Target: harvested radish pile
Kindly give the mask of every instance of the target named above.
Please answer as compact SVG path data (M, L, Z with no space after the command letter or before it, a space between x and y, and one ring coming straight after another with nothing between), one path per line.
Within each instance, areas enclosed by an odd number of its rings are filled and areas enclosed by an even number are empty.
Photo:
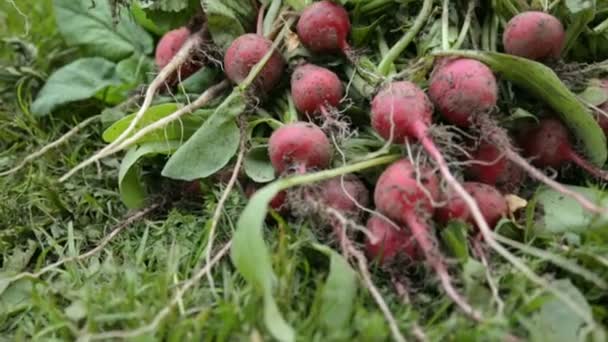
M608 337L608 169L604 169L608 156L608 5L599 1L477 0L121 0L27 0L0 6L9 24L2 43L11 47L0 75L11 83L0 88L1 123L0 186L5 188L0 259L0 332L10 340L126 340L433 341L605 341ZM15 17L22 21L22 36L15 34Z

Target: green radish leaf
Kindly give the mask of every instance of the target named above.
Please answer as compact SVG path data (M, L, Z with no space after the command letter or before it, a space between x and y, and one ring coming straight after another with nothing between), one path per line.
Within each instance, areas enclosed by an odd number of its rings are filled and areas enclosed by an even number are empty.
M186 79L181 82L180 87L185 93L192 94L198 94L202 93L210 87L216 84L220 75L220 70L213 68L202 68Z
M203 124L204 118L197 115L188 115L181 118L181 120L175 121L160 129L153 131L139 139L138 143L154 141L181 140L188 139ZM159 120L177 111L182 106L176 103L166 103L150 107L144 114L141 120L137 124L131 136L146 126ZM102 136L104 141L110 143L116 140L129 126L135 116L135 112L121 119L113 124L105 130ZM198 111L205 114L208 115L207 111Z
M608 101L608 93L603 89L599 87L595 86L588 87L582 92L578 94L579 98L586 103L594 106L598 106Z
M587 29L587 25L595 18L596 10L596 0L565 0L564 5L568 13L569 25L568 23L566 34L566 40L564 47L563 54L566 54L574 45L581 34Z
M212 115L169 160L162 171L162 175L170 178L189 181L195 179L208 177L218 171L228 163L238 149L240 137L240 131L234 119L246 109L244 97L236 90L216 109Z
M208 25L214 43L226 50L232 42L238 37L246 33L251 31L255 23L256 13L251 1L229 0L201 0L202 5L206 13Z
M437 53L436 55L451 56L458 56L476 59L486 64L496 72L500 73L507 80L527 90L534 95L543 100L556 112L573 133L582 143L587 156L593 164L601 166L605 163L608 153L605 135L589 111L561 81L551 69L540 63L526 59L502 53L485 52L470 50L450 51Z
M448 248L453 256L459 261L464 264L468 261L469 257L467 234L469 226L465 223L461 221L451 221L445 229L441 230L440 234L444 243Z
M108 1L96 1L92 7L90 0L54 0L54 8L58 29L68 44L82 46L91 54L116 61L123 59L135 53L146 55L151 53L154 47L152 38L147 32L130 19L127 11L123 11L119 16L118 21L114 21Z
M354 303L357 291L357 274L343 257L343 256L326 246L316 244L312 246L319 251L327 255L330 259L330 270L322 291L321 307L318 320L327 332L339 332L346 328L350 323L353 313Z
M109 88L99 92L97 97L109 104L116 105L122 102L129 97L131 91L139 85L148 83L151 81L150 76L157 70L153 60L147 56L139 55L134 55L119 62L116 66L116 70L117 76L124 82L117 86L110 86Z
M66 103L87 99L92 97L100 91L109 87L122 84L122 82L116 73L116 65L110 61L97 57L92 58L85 58L79 59L59 69L52 74L38 94L36 99L31 106L31 111L38 116L44 116L48 114L55 108Z
M535 197L536 201L536 206L539 207L541 214L535 227L540 232L546 232L552 234L560 234L570 232L577 233L581 233L587 230L603 227L608 225L608 215L601 216L590 213L582 207L573 199L546 187L540 188ZM608 207L608 194L596 189L573 186L568 186L570 189L582 194L594 203L604 207Z
M180 145L180 141L167 141L165 142L149 142L142 145L129 149L122 161L120 166L118 179L119 183L119 189L122 200L129 209L137 209L143 207L147 194L145 188L141 183L140 179L139 170L136 165L139 160L144 157L148 157L159 154L169 154L176 150Z
M254 181L260 183L264 183L269 182L275 179L275 171L270 161L268 154L268 150L266 146L258 146L252 148L247 154L244 161L244 168L247 175L250 178Z
M134 11L134 15L137 15L136 20L141 26L153 32L159 36L170 30L187 25L193 14L198 12L201 7L200 0L135 0L134 5L138 5L139 10ZM143 11L144 17L142 18L142 13Z
M282 318L274 301L273 292L277 279L272 268L272 261L270 253L263 236L263 228L270 201L281 191L295 186L317 182L350 173L356 172L390 163L401 157L397 155L390 155L345 166L336 169L295 176L278 180L257 191L248 202L237 223L237 229L233 236L233 244L231 250L231 258L237 270L264 298L265 307L264 311L265 323L272 336L281 341L294 341L294 331Z
M375 30L378 25L384 20L385 16L380 16L372 23L365 26L353 26L351 35L353 42L353 46L360 47L366 44L371 37Z

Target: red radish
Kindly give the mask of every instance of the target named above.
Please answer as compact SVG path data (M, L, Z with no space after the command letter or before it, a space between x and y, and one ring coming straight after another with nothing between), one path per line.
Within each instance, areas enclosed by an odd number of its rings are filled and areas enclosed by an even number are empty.
M418 139L426 135L427 128L431 123L433 108L432 104L424 92L413 83L405 81L389 83L373 98L371 110L372 114L371 118L372 126L384 139L388 140L392 137L393 141L400 144L404 143L409 138Z
M573 162L592 175L596 177L608 180L608 174L604 171L596 167L586 160L575 151L570 141L570 137L568 129L558 120L550 118L541 120L538 126L522 135L522 145L527 156L533 158L532 163L542 168L546 167L559 168L569 162Z
M269 154L273 167L280 175L293 167L300 172L310 168L317 168L322 169L329 166L331 158L331 145L329 140L325 134L319 127L309 123L299 122L287 124L274 131L269 140Z
M476 181L494 186L504 191L511 192L516 191L521 185L525 178L525 172L512 161L504 156L504 155L495 145L484 140L482 140L477 148L472 154L471 164L467 166L466 172L467 176Z
M169 31L162 36L157 45L155 53L155 62L159 70L164 68L174 57L189 37L191 33L189 29L185 27ZM197 65L191 60L189 60L182 65L179 69L180 77L184 79L193 74L201 67ZM172 81L167 83L172 83Z
M269 40L257 34L246 34L237 38L229 47L224 57L224 66L225 72L228 78L235 83L240 83L246 79L252 69L272 48L272 42ZM285 66L285 61L282 55L275 50L268 61L258 75L254 84L257 89L264 95L271 91L278 83L283 74Z
M347 40L351 27L348 13L342 6L331 1L323 0L324 1L315 2L308 6L302 13L297 25L297 31L300 41L311 51L315 53L331 53L342 52L348 56L352 52Z
M438 197L439 189L439 181L431 171L424 167L417 168L408 161L401 160L388 167L378 179L374 195L374 200L378 211L390 218L399 222L407 224L420 249L424 253L425 257L437 274L448 296L465 312L477 320L481 320L481 316L463 299L453 287L449 274L444 263L431 238L431 230L427 224L427 217L431 217L434 213L433 200Z
M555 17L547 13L535 11L527 11L519 14L513 17L508 23L503 34L503 44L506 52L510 54L534 60L541 60L549 58L559 58L565 43L566 34L562 23Z
M367 207L369 204L369 193L363 182L353 175L348 175L343 178L339 177L331 179L322 183L320 191L323 204L336 210L348 216L353 216L361 212L360 207Z
M477 202L486 220L491 227L495 227L499 220L508 214L508 205L503 195L494 187L486 184L474 182L467 182L462 185L467 191ZM465 203L458 196L452 195L446 206L441 207L436 210L436 217L438 221L445 224L451 220L457 219L473 225L475 224Z
M311 64L306 64L296 68L292 75L291 82L291 91L295 106L299 111L309 115L316 115L326 113L327 109L331 107L337 107L344 93L342 84L337 75L328 69Z
M416 260L420 258L420 253L412 237L410 232L402 228L398 230L395 226L385 219L377 215L373 215L367 222L368 235L365 244L365 250L368 258L378 261L380 265L388 265L400 261L399 257L403 256L410 259Z
M470 126L476 114L487 112L496 106L498 89L495 77L491 70L484 63L471 59L459 58L441 62L431 76L429 88L429 97L447 121L457 126L466 127Z

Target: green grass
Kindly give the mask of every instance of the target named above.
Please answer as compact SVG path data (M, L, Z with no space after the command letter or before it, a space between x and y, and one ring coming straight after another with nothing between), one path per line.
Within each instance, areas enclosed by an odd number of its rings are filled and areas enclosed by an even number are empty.
M67 144L46 154L15 174L0 179L0 341L71 340L115 330L125 333L147 326L176 296L178 288L198 271L205 261L209 222L224 188L211 181L203 182L203 199L180 200L126 228L98 253L86 259L68 262L36 279L25 278L8 285L5 280L23 271L34 272L55 261L81 254L97 246L128 213L120 201L116 184L119 156L104 159L98 167L89 167L60 185L56 179L102 146L100 136L102 126L95 124L80 133ZM566 338L577 318L560 303L496 256L490 259L493 281L498 284L505 310L500 314L488 286L484 266L473 260L453 266L458 284L472 304L485 312L488 322L475 324L460 314L438 288L438 284L423 266L400 269L399 273L409 280L403 284L410 294L409 298L398 297L388 274L374 269L374 280L407 338L413 340L416 325L431 341L501 341L507 333L538 341L556 336ZM52 117L40 119L31 116L27 108L44 77L76 51L67 51L56 30L49 0L23 0L15 2L27 13L30 27L26 36L24 20L9 2L0 3L0 38L16 38L37 47L37 56L25 62L3 47L0 53L2 70L12 67L29 68L16 75L0 79L0 171L9 168L28 154L60 136L85 117L95 114L99 109L95 102L75 105ZM381 312L367 290L360 287L355 301L352 323L338 331L324 331L319 318L323 285L328 273L328 259L310 247L317 239L311 222L301 221L279 226L270 218L266 235L279 285L275 294L281 311L296 330L300 341L381 341L390 339L390 333ZM270 340L263 322L261 297L235 271L226 256L211 272L213 287L205 276L187 292L165 318L145 333L128 339L134 341L211 341ZM585 243L570 250L563 249L562 239L550 237L540 242L547 251L567 257L592 270L604 279L608 279L608 233L600 232L584 236ZM606 294L574 274L568 273L546 262L521 254L527 265L550 280L563 279L558 285L568 293L577 288L591 306L596 322L605 324L608 318ZM224 208L213 253L229 240L246 202L242 189L237 188L230 196Z

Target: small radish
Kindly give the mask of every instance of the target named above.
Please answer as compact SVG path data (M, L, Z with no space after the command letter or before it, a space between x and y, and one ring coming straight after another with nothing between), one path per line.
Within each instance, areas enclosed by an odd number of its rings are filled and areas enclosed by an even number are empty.
M355 216L361 212L361 207L367 207L369 204L369 192L364 184L360 179L353 175L348 175L343 178L341 177L337 177L324 182L321 184L320 189L321 199L323 204L336 210L348 216Z
M539 124L521 137L522 145L527 156L533 158L532 163L539 167L544 168L546 167L559 168L571 161L592 175L601 179L608 180L608 173L596 167L586 160L575 151L571 143L568 129L557 119L547 118L549 119L542 119Z
M491 227L495 227L499 220L508 214L508 205L503 195L494 187L486 184L474 182L467 182L462 185L467 191L476 201L479 205L485 219ZM445 224L451 220L460 220L470 224L475 224L465 203L457 196L453 195L448 200L447 205L441 207L436 210L436 217L438 221Z
M525 178L525 172L512 161L504 156L504 155L495 145L484 140L482 140L477 148L472 154L471 162L466 169L466 173L468 177L479 182L494 186L504 191L511 192L516 191L521 185Z
M324 1L314 2L303 10L297 25L297 32L300 40L304 46L314 53L331 53L342 52L347 56L351 54L351 49L347 41L351 28L350 20L347 11L340 5L328 0L322 0Z
M514 16L508 23L503 34L503 43L505 51L510 54L534 60L542 60L550 58L556 59L559 58L565 43L566 34L562 23L555 17L547 13L535 11L527 11Z
M389 83L373 98L371 111L372 113L371 120L372 126L384 139L388 140L392 138L395 143L402 144L409 138L419 139L421 135L426 135L427 126L430 126L433 112L433 105L423 91L413 83L405 81Z
M156 46L155 55L155 64L159 70L167 66L188 39L191 33L189 29L185 27L169 31L163 35ZM190 59L179 67L179 78L184 79L195 73L200 67L191 59ZM176 80L171 80L167 83L172 83Z
M227 77L233 82L238 84L245 80L254 66L272 49L272 42L269 40L257 34L245 34L234 40L226 52L224 59L224 67ZM279 52L275 51L257 76L256 81L254 82L256 89L263 95L269 93L279 82L283 74L285 66L285 60Z
M419 259L420 253L410 232L402 228L398 230L395 226L385 219L378 215L374 215L368 220L367 225L368 235L366 239L365 246L366 255L371 259L377 261L381 265L389 265L401 261L400 256L413 260Z
M431 171L423 166L417 168L408 161L402 160L391 165L382 173L377 182L374 197L377 210L395 221L407 224L417 244L427 260L434 269L438 276L446 293L462 310L477 320L481 320L481 316L463 299L453 286L447 269L431 238L432 232L426 220L434 214L433 200L437 199L439 191L439 181Z
M498 89L495 77L491 70L483 63L470 59L461 58L446 61L442 60L431 76L429 87L429 97L447 121L461 127L469 127L477 114L487 112L496 106Z
M329 166L332 152L330 141L325 134L319 127L309 123L299 122L287 124L274 131L269 140L269 154L272 165L277 172L281 174L291 169L295 169L299 172L304 172L308 169L313 168L323 169Z
M327 109L338 106L343 96L344 90L341 82L337 75L328 69L311 64L306 64L296 68L292 75L291 82L291 90L292 96L296 109L308 115L312 115L327 114Z

